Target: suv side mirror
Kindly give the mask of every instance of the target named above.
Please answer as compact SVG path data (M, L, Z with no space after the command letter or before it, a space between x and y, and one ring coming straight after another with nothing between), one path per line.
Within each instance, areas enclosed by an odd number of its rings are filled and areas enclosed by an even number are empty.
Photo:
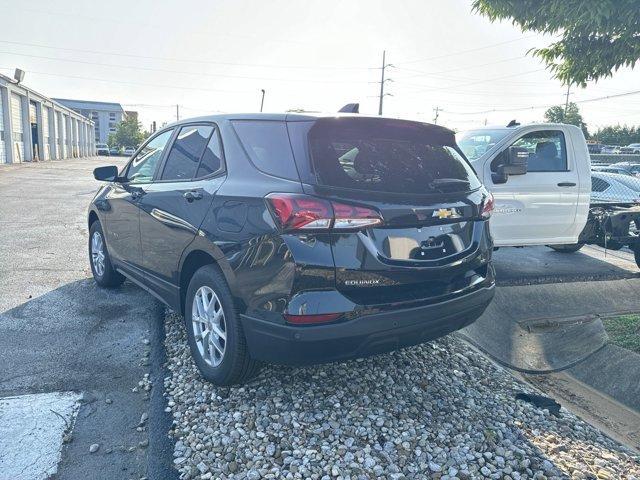
M527 173L527 166L529 154L528 150L526 148L510 146L507 151L503 152L504 162L498 165L496 173L492 173L492 180L494 184L498 184L505 183L510 175L523 175Z
M118 170L116 166L106 166L102 167L94 168L93 174L95 179L100 181L104 181L111 182L117 180L118 176Z

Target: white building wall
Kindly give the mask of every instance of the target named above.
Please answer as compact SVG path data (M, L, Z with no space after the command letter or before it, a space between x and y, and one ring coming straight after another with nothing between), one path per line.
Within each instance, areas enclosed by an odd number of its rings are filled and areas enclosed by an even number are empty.
M9 135L5 131L5 127L4 112L5 110L4 105L5 103L4 98L6 90L0 87L0 164L7 163L8 161L6 155L5 139Z

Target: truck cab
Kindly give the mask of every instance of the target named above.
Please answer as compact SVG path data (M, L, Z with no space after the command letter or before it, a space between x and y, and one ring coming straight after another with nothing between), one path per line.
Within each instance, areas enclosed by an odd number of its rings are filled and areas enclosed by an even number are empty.
M495 205L490 227L496 246L556 245L577 243L588 219L591 189L590 158L584 136L580 128L572 125L550 123L522 125L512 122L507 126L481 128L459 133L457 137L458 144L472 164L481 180L494 195Z

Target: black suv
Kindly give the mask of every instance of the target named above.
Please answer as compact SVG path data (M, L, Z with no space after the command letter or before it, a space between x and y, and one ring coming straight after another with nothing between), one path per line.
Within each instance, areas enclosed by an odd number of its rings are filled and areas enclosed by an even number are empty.
M341 360L384 352L427 341L466 326L482 314L494 295L494 272L491 263L492 246L488 221L494 202L455 143L453 132L435 125L378 117L289 114L216 115L183 121L159 131L143 144L120 172L114 166L95 169L95 178L107 182L92 200L89 211L89 250L94 278L100 286L117 286L127 277L184 316L192 355L204 378L220 385L242 382L255 372L259 361L290 364L306 364Z

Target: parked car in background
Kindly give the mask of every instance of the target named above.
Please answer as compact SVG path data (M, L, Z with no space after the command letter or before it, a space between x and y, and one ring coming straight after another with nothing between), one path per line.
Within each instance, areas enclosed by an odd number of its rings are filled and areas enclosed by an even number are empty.
M592 165L591 169L593 173L594 172L602 172L619 174L621 175L634 176L634 174L630 171L625 168L619 166L605 165Z
M632 173L635 176L640 177L640 163L623 162L619 162L612 165L610 166L616 167L620 167L625 169Z
M131 156L135 153L136 149L133 147L128 146L130 147L124 147L124 155L127 156Z
M620 147L618 146L614 146L606 145L604 146L603 146L600 153L605 154L619 154L620 152Z
M89 253L94 279L100 286L117 286L128 276L184 316L189 343L195 362L204 378L221 385L243 382L255 372L259 361L290 364L312 364L366 356L418 344L449 333L477 320L494 296L493 246L488 227L494 201L456 145L453 132L440 126L380 117L292 114L215 115L180 122L153 134L119 173L115 167L96 168L95 178L106 182L91 203L89 213Z
M110 150L108 145L103 143L97 143L96 146L96 151L97 155L104 156L109 156L110 154Z
M624 203L629 203L636 204L640 203L640 179L619 174L602 172L592 172L592 185L591 204Z
M626 146L620 148L620 153L625 154L640 154L640 143L633 143Z
M603 144L595 143L588 143L587 145L589 153L592 154L598 154L602 153L602 149L604 146Z
M120 155L121 150L120 147L115 146L111 146L109 150L111 156L116 156Z

